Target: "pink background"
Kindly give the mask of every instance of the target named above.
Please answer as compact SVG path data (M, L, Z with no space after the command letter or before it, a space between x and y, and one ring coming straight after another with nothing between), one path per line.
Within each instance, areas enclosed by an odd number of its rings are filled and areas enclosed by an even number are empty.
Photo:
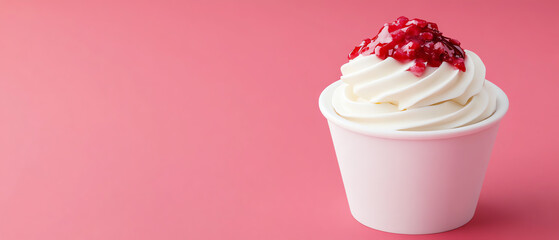
M0 239L411 239L557 239L559 235L559 146L559 112L556 105L559 94L558 4L553 1L432 1L342 1L335 3L320 1L150 1L96 1L92 3L75 3L84 1L30 1L25 3L1 0L0 9ZM350 214L326 122L318 110L318 97L323 88L340 77L339 68L354 45L400 15L419 17L436 22L446 35L459 39L465 48L479 53L488 68L487 77L507 92L511 103L510 111L502 123L475 217L470 223L454 231L429 236L403 236L372 230L356 222Z

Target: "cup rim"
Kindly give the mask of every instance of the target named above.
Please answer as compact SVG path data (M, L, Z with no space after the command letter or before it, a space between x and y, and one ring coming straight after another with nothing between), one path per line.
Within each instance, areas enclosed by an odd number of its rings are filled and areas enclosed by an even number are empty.
M324 89L319 98L319 107L321 112L328 121L348 130L362 134L375 137L395 139L436 139L456 137L475 133L481 131L499 123L500 121L508 110L509 104L508 98L504 92L499 87L487 80L485 83L488 86L489 90L495 92L497 100L496 111L489 117L479 122L465 126L456 128L439 130L417 131L409 131L389 130L368 128L358 123L349 120L342 117L335 112L332 103L332 97L335 90L338 86L342 84L342 80L338 80Z

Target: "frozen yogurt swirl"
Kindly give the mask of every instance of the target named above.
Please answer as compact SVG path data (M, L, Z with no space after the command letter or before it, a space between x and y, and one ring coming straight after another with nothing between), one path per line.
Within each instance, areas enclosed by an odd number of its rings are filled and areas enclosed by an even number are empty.
M486 69L482 61L475 53L465 50L466 56L464 62L466 71L461 71L444 61L439 67L426 67L425 71L419 78L407 70L416 63L414 59L404 64L389 56L383 60L374 54L368 55L359 55L341 67L343 83L336 89L333 98L333 107L339 115L351 121L357 122L371 128L414 131L450 129L476 123L492 115L496 108L496 95L484 86Z

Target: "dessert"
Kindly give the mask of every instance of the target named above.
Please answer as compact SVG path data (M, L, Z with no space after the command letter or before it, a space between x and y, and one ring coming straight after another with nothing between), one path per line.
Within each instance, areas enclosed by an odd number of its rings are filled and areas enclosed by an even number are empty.
M335 111L344 118L364 125L370 128L415 131L450 129L469 125L484 120L496 111L496 95L485 86L485 66L479 57L473 52L462 49L460 41L444 36L438 29L437 24L420 19L410 19L401 16L394 22L385 24L374 38L366 39L349 54L349 62L341 67L343 83L335 91L332 102Z
M485 175L500 122L508 110L508 98L500 88L485 79L485 66L478 56L471 51L463 50L459 41L443 36L436 24L419 19L400 17L395 21L384 25L376 36L365 40L349 53L349 62L342 66L342 77L324 89L319 98L319 105L321 112L327 120L351 213L355 219L366 226L383 231L406 234L424 234L448 231L466 224L474 215Z

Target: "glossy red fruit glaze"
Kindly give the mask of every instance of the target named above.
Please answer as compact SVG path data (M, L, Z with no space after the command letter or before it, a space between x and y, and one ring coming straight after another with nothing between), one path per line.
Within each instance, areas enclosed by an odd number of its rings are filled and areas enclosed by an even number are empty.
M462 71L466 71L464 62L465 58L464 50L460 46L460 41L443 36L435 23L430 22L420 19L414 19L410 20L403 16L391 23L387 23L381 28L376 36L370 39L366 39L349 54L349 60L353 59L360 55L367 55L376 54L379 58L384 59L391 57L401 62L407 62L412 60L416 60L414 65L408 70L417 76L421 76L425 70L426 66L437 67L446 62L452 65Z

